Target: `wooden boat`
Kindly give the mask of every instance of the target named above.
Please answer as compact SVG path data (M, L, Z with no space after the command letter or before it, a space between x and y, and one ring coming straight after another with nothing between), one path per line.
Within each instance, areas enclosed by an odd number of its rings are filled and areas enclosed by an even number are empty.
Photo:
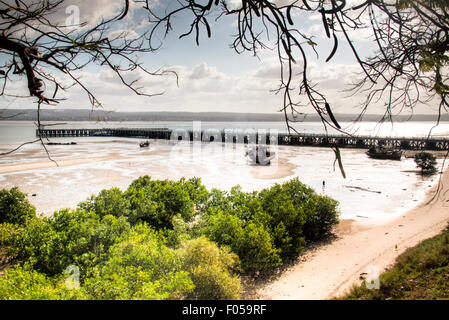
M149 147L149 141L144 141L146 142L142 142L139 144L141 148L145 147Z
M271 160L275 157L275 153L270 151L266 146L257 146L252 148L246 152L246 156L248 156L252 162L253 163L260 165L269 165L271 164Z
M64 143L53 142L49 142L45 144L48 145L75 145L78 143L74 142Z
M397 160L401 160L402 154L402 150L386 148L382 147L372 147L366 153L369 157L377 159L386 159Z

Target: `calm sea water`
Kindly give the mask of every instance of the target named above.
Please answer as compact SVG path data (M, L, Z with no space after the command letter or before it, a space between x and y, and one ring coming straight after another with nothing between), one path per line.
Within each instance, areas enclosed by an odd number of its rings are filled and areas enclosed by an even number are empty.
M148 128L193 129L195 126L204 129L212 128L221 129L252 129L257 130L261 129L272 130L276 130L280 133L286 133L287 129L284 122L208 122L176 121L158 122L153 122L43 122L43 126L49 128L140 128ZM342 129L350 134L380 136L413 137L424 137L430 134L435 137L442 136L449 137L449 122L442 122L435 128L435 122L404 122L386 123L380 124L376 122L341 123ZM37 127L34 122L28 121L0 121L0 143L21 142L29 141L35 139L35 131ZM321 122L303 122L295 125L295 129L301 133L324 133L325 129ZM329 129L328 133L337 133L333 129Z

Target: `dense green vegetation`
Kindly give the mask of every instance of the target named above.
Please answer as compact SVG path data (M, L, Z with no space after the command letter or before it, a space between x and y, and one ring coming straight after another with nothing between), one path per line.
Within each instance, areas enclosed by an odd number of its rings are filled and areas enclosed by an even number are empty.
M449 299L449 226L441 234L422 242L418 245L409 249L404 253L398 257L394 266L380 276L380 287L378 290L374 289L368 289L364 283L351 289L350 293L343 297L343 299L364 299L368 300L401 299L406 300L427 299Z
M296 179L258 192L244 192L237 186L226 192L214 189L209 192L198 178L175 180L155 180L146 176L135 179L126 191L115 188L104 190L79 204L76 210L60 210L51 217L36 217L35 210L17 188L1 191L0 256L11 264L0 278L0 299L239 299L241 291L240 274L273 269L302 252L307 244L327 237L338 220L337 201L319 195ZM78 287L66 286L68 268L76 269Z
M0 223L7 222L17 224L23 224L27 218L34 217L36 213L35 209L27 200L25 194L21 193L16 186L8 191L7 189L0 190Z

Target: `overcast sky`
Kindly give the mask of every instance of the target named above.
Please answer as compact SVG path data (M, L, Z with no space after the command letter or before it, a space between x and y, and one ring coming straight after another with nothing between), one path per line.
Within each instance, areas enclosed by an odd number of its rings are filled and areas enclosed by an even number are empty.
M196 46L194 37L178 38L189 29L191 20L186 16L179 16L174 22L174 29L157 52L143 55L140 59L149 70L156 70L160 68L176 71L179 78L179 87L174 76L160 77L150 77L137 72L132 76L138 78L147 93L165 93L161 96L149 98L136 95L121 84L111 70L90 66L78 74L84 82L100 100L106 110L123 111L186 111L252 112L271 113L279 111L282 106L282 95L276 95L273 91L279 84L280 69L276 51L268 50L260 51L258 57L254 57L251 53L237 54L229 47L233 40L232 35L236 33L236 26L234 18L224 18L215 23L210 20L212 27L212 39L207 39L205 31L200 39L200 47ZM309 77L325 94L335 113L358 113L364 97L360 95L349 97L347 92L343 92L360 69L344 40L341 36L338 52L330 62L324 62L332 49L333 41L326 38L322 28L321 15L296 14L294 18L296 26L307 35L312 36L317 45L318 57L310 49L309 56ZM101 17L109 17L122 10L123 0L70 0L67 5L77 4L81 21L95 22ZM140 10L138 4L133 4L129 14L122 24L116 26L117 30L129 30L130 36L146 27L147 13ZM63 94L67 100L60 103L56 108L90 108L89 100L82 89L75 87ZM372 54L373 41L363 32L351 33L357 48L363 56ZM5 108L29 108L35 106L32 100L0 97L0 107ZM177 2L175 0L152 1L155 11ZM383 113L384 107L381 103L370 107L367 113ZM26 95L26 82L16 83L12 86ZM437 107L418 108L414 113L433 113ZM60 17L66 17L65 8L61 8ZM313 112L309 109L304 108L304 112ZM289 0L276 0L285 3Z

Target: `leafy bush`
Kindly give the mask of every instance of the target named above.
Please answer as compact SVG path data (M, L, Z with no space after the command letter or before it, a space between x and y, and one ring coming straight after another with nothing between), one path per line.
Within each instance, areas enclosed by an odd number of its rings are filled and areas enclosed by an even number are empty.
M190 230L190 224L186 223L179 215L172 218L172 225L173 225L172 229L168 229L160 230L160 233L163 234L166 239L166 243L168 247L174 248L178 248L181 244L183 242L192 238L192 233Z
M227 192L217 189L216 190L215 188L210 191L209 196L201 212L202 215L206 215L212 213L216 211L230 212L233 208L231 201L229 201L229 197L227 193Z
M146 222L157 229L168 228L173 228L172 219L179 214L184 221L190 221L194 215L194 203L191 199L187 190L183 187L186 183L182 181L178 182L166 180L153 180L148 176L144 176L133 181L125 193L131 204L131 209L130 220L132 223L141 222Z
M232 248L234 243L236 243L238 239L242 238L244 231L243 232L244 225L243 221L235 215L219 211L205 218L207 220L202 223L201 233L207 236L211 241L215 242L220 245L224 245L228 246Z
M280 265L282 261L279 255L280 250L275 247L271 236L264 226L251 222L249 222L245 227L241 238L238 239L237 244L238 247L234 251L238 253L241 261L242 267L245 271L259 271L275 267Z
M146 269L151 269L155 276L161 276L176 269L178 265L178 259L172 250L166 246L166 240L164 236L147 225L136 225L130 232L123 235L115 245L111 248L108 263L114 265L118 265L142 267Z
M241 286L239 278L232 273L237 269L239 263L238 256L232 253L225 247L220 248L214 243L208 240L204 236L200 238L188 241L183 248L178 250L180 256L183 270L188 272L196 288L186 297L190 299L215 300L221 300L240 299Z
M147 226L139 225L111 248L109 259L104 263L95 267L91 272L91 276L86 279L83 288L90 298L97 299L182 299L195 287L187 272L181 270L177 255L165 245L165 239Z
M0 277L0 300L57 300L80 299L86 298L81 291L72 290L65 287L64 279L61 277L51 278L28 267L19 266L17 265L5 271L5 275Z
M56 212L52 218L37 218L28 220L20 232L17 232L11 240L10 254L17 257L18 261L28 261L36 270L51 275L61 274L69 265L77 265L84 275L86 268L94 265L103 259L108 249L120 235L130 229L129 224L124 217L117 218L110 215L104 216L101 220L93 213L78 209L73 211L63 210Z
M257 192L243 192L239 186L232 188L229 193L221 191L215 189L211 191L209 200L208 200L202 213L202 219L199 224L200 234L204 235L211 240L220 245L225 245L230 247L232 251L238 255L241 262L241 266L244 271L255 271L267 269L278 265L282 262L279 256L279 250L274 246L273 239L268 229L256 220L258 217L264 214L261 201L258 197Z
M296 178L281 185L277 184L270 188L262 190L259 194L262 202L264 213L258 215L257 220L262 224L268 227L273 237L275 246L280 249L282 259L286 259L294 257L303 250L306 243L323 239L329 235L334 225L338 223L338 214L337 210L338 202L327 197L318 196L312 189L307 187Z
M14 224L10 223L1 223L0 226L0 248L4 248L4 249L12 245L13 244L13 240L14 234L18 232L19 229L20 231L20 227Z
M436 172L437 171L436 166L437 164L436 157L432 154L428 152L420 152L415 155L414 160L417 166L417 167L421 168L421 173L424 174L432 174Z
M15 260L15 255L10 253L13 250L11 249L14 245L14 237L17 232L20 232L20 226L15 224L7 223L0 223L0 271L3 265Z
M12 187L9 191L5 189L0 190L0 223L6 222L16 224L24 224L27 219L30 218L35 217L36 213L36 210L34 206L32 206L26 198L26 194L20 192L17 187Z
M303 232L305 237L308 242L313 241L318 241L329 236L332 232L332 228L339 222L337 208L339 202L326 196L314 196L308 202L309 210L306 210L306 221L303 227Z
M298 195L290 192L290 186L286 184L282 185L277 184L270 188L262 190L259 195L262 201L264 213L257 218L262 224L268 227L272 235L275 246L280 250L280 256L284 259L291 258L295 256L303 250L305 243L305 239L303 233L303 225L305 224L307 215L304 211L304 207L300 201Z
M278 251L274 247L272 239L270 234L262 225L258 225L252 222L246 223L235 215L218 212L208 218L201 231L205 235L212 241L220 245L225 245L230 247L232 251L238 255L241 262L241 266L244 271L255 271L262 270L279 265L281 261L278 255Z
M102 300L165 300L182 299L194 286L187 273L182 271L174 273L168 273L159 278L155 278L151 270L146 270L141 267L129 266L111 266L107 265L95 273L96 274L86 280L83 289L86 293L89 299Z
M49 227L48 223L45 218L36 218L34 219L29 219L24 226L19 228L5 240L6 255L13 257L19 261L24 262L29 262L30 265L37 270L42 271L41 268L47 271L49 267L43 268L44 265L52 264L54 263L47 260L52 260L49 247L52 245L53 240L57 238L57 233Z
M172 229L174 217L179 216L186 222L191 220L195 214L194 207L198 207L206 201L208 197L208 193L205 187L201 184L201 180L198 178L187 179L183 178L179 181L161 180L153 180L148 176L143 176L133 181L125 193L116 187L108 190L102 190L97 196L93 195L90 199L79 204L79 208L88 211L93 211L101 217L108 215L112 215L116 217L125 216L132 225L144 222L158 229Z
M197 233L205 235L211 240L221 245L228 245L240 258L243 270L248 271L255 271L267 269L278 265L286 259L293 258L302 251L306 243L322 239L330 234L333 226L338 223L338 215L337 210L338 202L327 197L318 196L314 191L303 184L297 178L281 185L277 184L260 192L244 192L238 186L231 189L229 193L213 189L201 213L201 220L197 227Z
M212 215L216 212L224 212L235 215L246 222L254 218L259 212L263 210L262 205L257 192L243 192L240 186L235 186L228 192L223 191L216 189L212 189L209 195L209 198L201 212L205 215Z
M201 179L197 177L194 177L189 179L181 178L179 182L183 189L186 190L189 195L190 199L194 202L195 206L198 207L202 205L207 201L209 197L209 193L204 185L202 185L201 180Z
M338 220L336 201L316 194L297 179L256 192L243 192L238 185L227 192L214 189L209 193L198 178L177 181L153 180L148 175L134 180L125 192L117 188L102 191L79 205L77 210L60 210L50 218L35 218L35 209L26 201L25 196L16 189L2 191L1 200L5 210L1 214L7 220L0 224L0 254L14 259L26 267L13 268L9 275L0 285L12 285L29 275L30 281L17 286L19 291L9 290L2 297L16 297L20 290L26 293L24 297L48 298L95 299L236 299L240 297L241 285L237 273L242 271L249 272L264 270L277 266L287 259L294 257L303 250L306 242L319 240L328 235ZM69 265L76 265L80 270L81 288L74 293L62 287L63 273Z
M118 188L113 188L108 190L104 189L96 196L94 195L86 201L79 204L78 206L82 209L86 211L93 211L100 217L111 215L117 217L123 216L128 217L130 213L130 204L128 200L124 195L122 191Z

